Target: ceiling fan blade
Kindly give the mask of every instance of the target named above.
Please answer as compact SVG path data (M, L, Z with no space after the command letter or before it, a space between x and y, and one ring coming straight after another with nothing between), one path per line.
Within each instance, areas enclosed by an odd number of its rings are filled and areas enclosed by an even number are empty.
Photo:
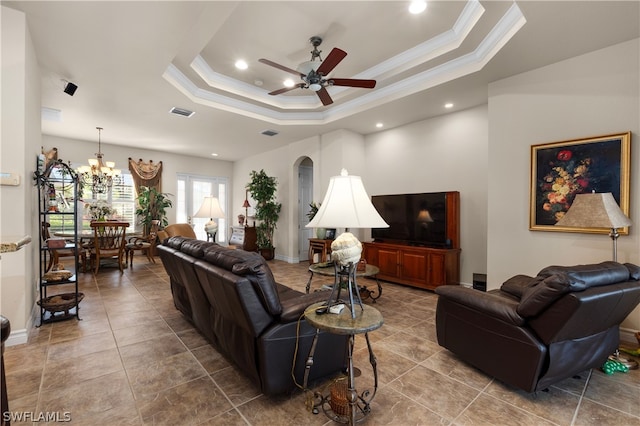
M374 88L376 84L376 80L353 79L337 78L331 78L328 83L337 86L345 86L363 88L370 88L368 89Z
M271 61L267 59L259 59L258 61L267 65L280 69L280 70L294 74L300 77L304 77L305 75L301 73L300 72L284 66Z
M315 92L323 104L325 106L329 105L333 103L333 101L325 87L323 87L319 90Z
M299 88L303 88L305 85L304 83L300 83L292 87L287 87L276 90L268 93L270 95L277 95L288 92L289 91L294 90Z
M327 75L347 56L346 52L338 48L333 48L332 50L319 67L316 72L322 75Z

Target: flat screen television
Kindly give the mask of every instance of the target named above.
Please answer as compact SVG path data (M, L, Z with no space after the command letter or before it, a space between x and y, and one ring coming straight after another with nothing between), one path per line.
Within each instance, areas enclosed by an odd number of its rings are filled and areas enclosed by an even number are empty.
M389 224L389 228L372 228L373 241L380 242L400 243L419 246L442 248L451 248L451 242L447 235L447 192L437 192L435 193L401 194L391 195L375 195L371 197L372 203L384 220Z

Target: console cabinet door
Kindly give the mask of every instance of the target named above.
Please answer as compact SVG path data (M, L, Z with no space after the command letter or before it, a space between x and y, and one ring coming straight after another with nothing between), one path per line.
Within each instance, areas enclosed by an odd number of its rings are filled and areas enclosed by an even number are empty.
M364 243L364 257L369 264L375 265L380 268L379 279L385 280L431 290L441 285L459 283L459 263L460 249L439 249L420 247L415 247L398 244L374 243Z
M428 266L427 273L428 274L427 283L429 288L433 289L438 286L447 284L447 280L445 262L445 254L441 253L429 253L427 257Z
M406 281L413 283L420 286L429 286L427 263L427 257L423 251L416 251L405 249L400 251L400 255L401 259L400 263L401 267L399 278Z
M375 250L377 253L377 257L376 261L379 263L369 262L379 267L380 271L379 276L384 279L384 277L391 278L396 278L399 274L399 250L392 248L379 248Z

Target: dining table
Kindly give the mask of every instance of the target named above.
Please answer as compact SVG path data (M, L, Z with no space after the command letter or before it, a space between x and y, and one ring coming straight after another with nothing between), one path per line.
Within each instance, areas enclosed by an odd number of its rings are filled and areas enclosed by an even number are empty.
M84 248L89 249L92 244L94 236L94 230L79 230L77 233L77 237L81 244ZM67 239L71 238L72 239L76 237L74 231L68 230L63 231L54 231L53 236ZM143 232L139 230L137 231L126 232L126 239L133 237L143 237ZM86 252L85 255L81 257L80 261L84 266L89 260Z

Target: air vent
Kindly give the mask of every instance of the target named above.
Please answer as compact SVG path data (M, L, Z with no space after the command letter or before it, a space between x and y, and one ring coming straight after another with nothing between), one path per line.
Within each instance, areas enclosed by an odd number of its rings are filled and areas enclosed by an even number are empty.
M262 135L269 136L274 136L278 134L278 132L273 130L265 130L261 132Z
M46 107L41 107L41 118L44 120L56 122L62 122L62 111L57 109Z
M194 115L196 113L193 111L187 110L182 108L174 107L173 106L170 110L170 113L187 117L190 117Z

